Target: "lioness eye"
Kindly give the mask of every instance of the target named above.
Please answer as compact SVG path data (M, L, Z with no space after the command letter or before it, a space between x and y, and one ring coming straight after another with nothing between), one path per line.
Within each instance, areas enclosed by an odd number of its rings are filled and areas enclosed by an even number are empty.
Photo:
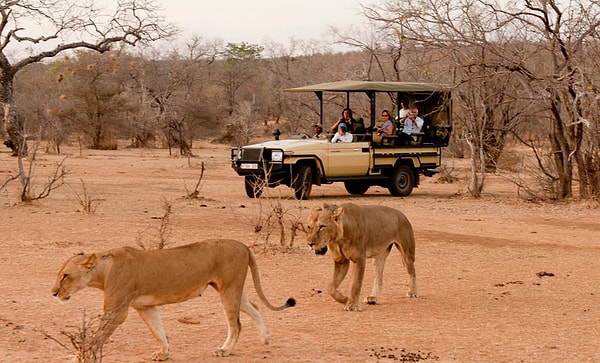
M319 231L323 230L325 227L324 225L320 225L319 227Z
M68 278L68 274L63 274L62 279L61 277L61 281L63 281L67 279Z

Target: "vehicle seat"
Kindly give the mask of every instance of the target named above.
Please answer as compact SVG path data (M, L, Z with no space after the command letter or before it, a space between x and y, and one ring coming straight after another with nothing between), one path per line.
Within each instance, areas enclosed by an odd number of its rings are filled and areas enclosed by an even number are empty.
M382 140L382 144L385 145L394 145L396 144L398 132L397 127L395 122L393 122L392 131L392 135L387 137L384 137Z
M393 124L392 131L392 135L387 137L383 137L378 134L374 133L372 135L372 143L376 145L384 145L388 146L391 145L395 145L397 140L397 126ZM382 127L384 122L382 121L377 121L374 126L374 128L378 127Z
M411 134L414 136L416 136L416 140L411 142L411 145L419 145L423 144L424 140L424 139L428 134L428 132L430 128L430 124L425 120L420 132Z
M359 141L365 141L366 135L366 129L364 125L364 120L361 116L360 118L356 119L356 125L352 135L354 135L353 140L354 142Z

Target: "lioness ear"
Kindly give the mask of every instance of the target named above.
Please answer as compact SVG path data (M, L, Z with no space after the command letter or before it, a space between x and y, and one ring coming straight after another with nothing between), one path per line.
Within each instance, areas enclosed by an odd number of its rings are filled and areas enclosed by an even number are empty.
M321 207L316 206L312 208L310 212L310 218L312 219L316 219L316 218L321 211L322 210Z
M96 265L97 259L98 259L96 254L91 254L83 261L79 264L82 269L90 270Z
M332 219L336 221L340 219L343 216L344 212L343 208L339 207L341 208L337 208L332 214Z

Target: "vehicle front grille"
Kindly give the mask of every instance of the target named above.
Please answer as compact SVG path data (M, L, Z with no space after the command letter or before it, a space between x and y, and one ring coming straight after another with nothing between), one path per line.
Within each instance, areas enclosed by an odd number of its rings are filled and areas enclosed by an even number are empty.
M262 159L263 150L262 148L258 149L254 149L244 148L242 150L241 160L246 161L261 161Z

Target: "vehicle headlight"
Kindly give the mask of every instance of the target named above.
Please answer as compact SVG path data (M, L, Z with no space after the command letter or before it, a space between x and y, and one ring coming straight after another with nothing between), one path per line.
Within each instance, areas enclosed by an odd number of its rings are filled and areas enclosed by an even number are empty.
M284 155L283 151L279 150L275 150L277 151L272 151L271 156L271 160L275 162L279 162L283 160L283 155Z

